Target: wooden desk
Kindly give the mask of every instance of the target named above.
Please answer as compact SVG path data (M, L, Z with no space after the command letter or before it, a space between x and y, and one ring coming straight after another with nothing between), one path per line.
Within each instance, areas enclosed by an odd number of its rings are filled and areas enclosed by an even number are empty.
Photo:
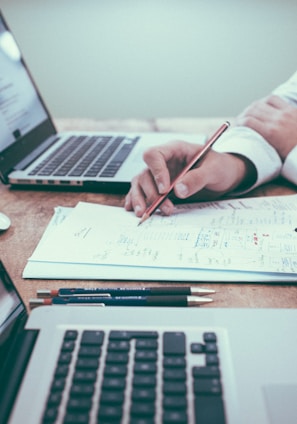
M28 259L37 245L53 213L54 207L58 205L74 207L79 201L87 201L118 206L123 206L124 196L95 193L60 192L52 191L22 190L11 189L6 186L0 185L0 210L10 217L12 224L8 231L0 234L0 257L28 307L29 298L36 297L36 290L43 288L58 288L64 286L84 286L88 287L101 286L118 286L117 281L90 281L26 280L22 279L22 273ZM210 285L218 292L214 295L215 302L206 307L262 307L293 308L297 307L297 286L260 284L238 284L218 283ZM98 121L85 119L75 120L57 120L57 126L59 130L75 129L88 130L149 131L170 131L212 133L226 118L204 119L194 119L123 120ZM284 181L280 181L261 187L248 195L277 195L292 194L297 192L296 188ZM120 284L126 286L137 283L126 282ZM150 285L166 284L160 281ZM207 287L211 284L200 284L200 286ZM147 284L140 281L140 285Z

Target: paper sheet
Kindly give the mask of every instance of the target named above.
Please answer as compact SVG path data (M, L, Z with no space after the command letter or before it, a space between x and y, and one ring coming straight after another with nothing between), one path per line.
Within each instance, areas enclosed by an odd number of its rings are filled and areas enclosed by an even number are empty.
M128 213L122 208L80 202L61 223L51 225L30 259L24 273L24 278L77 278L73 275L74 269L78 278L176 280L206 280L273 281L278 280L297 281L297 235L295 222L297 206L297 195L290 196L238 199L196 204L179 205L172 216L166 217L156 214L140 226L137 225L139 221L132 212ZM57 209L61 216L63 209Z

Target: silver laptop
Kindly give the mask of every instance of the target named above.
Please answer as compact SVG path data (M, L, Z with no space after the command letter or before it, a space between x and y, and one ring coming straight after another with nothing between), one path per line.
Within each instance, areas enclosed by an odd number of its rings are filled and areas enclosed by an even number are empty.
M43 306L33 310L28 318L25 308L3 265L0 264L0 423L18 424L57 423L128 423L259 424L295 424L297 415L297 309L248 309L121 307Z
M28 69L23 59L19 48L0 11L0 179L6 184L26 186L30 185L45 186L57 186L120 192L125 192L129 189L131 178L145 166L142 157L144 150L154 145L161 144L177 138L199 143L204 142L204 137L184 134L153 133L131 134L109 133L57 133L54 124ZM73 97L72 102L79 102L79 97Z

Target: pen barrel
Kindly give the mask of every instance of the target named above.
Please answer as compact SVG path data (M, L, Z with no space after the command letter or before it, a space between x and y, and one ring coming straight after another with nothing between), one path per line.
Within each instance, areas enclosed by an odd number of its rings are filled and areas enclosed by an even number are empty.
M86 296L80 297L73 296L67 297L58 297L52 298L52 305L60 305L75 304L79 305L98 304L103 304L107 306L188 306L188 296L183 296L175 295L173 296L129 296L121 297L117 296L111 297Z
M188 306L188 300L187 296L176 295L172 296L168 296L164 295L165 296L149 296L147 297L146 306L162 306L179 307Z
M83 288L71 289L63 288L59 289L58 295L62 297L79 296L101 296L105 295L118 296L137 296L176 295L191 295L191 289L187 287L152 287L148 288L144 287L135 288L123 287L117 288L89 288L85 289Z
M191 289L187 287L156 287L154 288L150 288L149 290L149 294L152 295L156 296L159 295L181 295L185 296L187 295L191 295Z

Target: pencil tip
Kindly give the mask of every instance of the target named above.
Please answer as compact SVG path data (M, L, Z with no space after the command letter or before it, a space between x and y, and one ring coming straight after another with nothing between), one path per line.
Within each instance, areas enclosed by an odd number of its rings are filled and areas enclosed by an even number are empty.
M139 227L144 221L146 221L149 217L149 215L145 213L144 214L141 218L138 224Z

